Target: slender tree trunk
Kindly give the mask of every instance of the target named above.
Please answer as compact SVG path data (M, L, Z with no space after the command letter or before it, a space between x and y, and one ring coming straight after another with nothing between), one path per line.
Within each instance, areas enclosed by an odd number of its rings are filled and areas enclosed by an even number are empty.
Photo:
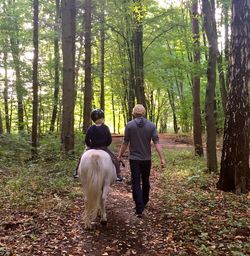
M218 188L224 191L231 191L237 193L247 193L250 189L249 149L249 124L250 118L249 103L249 99L250 69L250 0L233 0L232 5L232 24L231 28L232 34L232 48L230 62L230 74L228 100L226 108L226 118L225 122L223 146L221 162L220 178L217 185Z
M202 9L204 16L204 25L206 33L209 43L209 51L208 62L207 75L208 81L207 83L205 105L206 118L207 138L207 167L210 172L214 172L217 171L217 167L216 144L216 130L215 107L214 103L215 97L216 75L216 68L217 46L217 36L215 26L214 8L213 3L208 0L202 0Z
M54 30L54 89L53 108L52 115L50 125L50 132L54 132L56 119L58 110L58 104L59 86L59 81L60 77L59 72L59 64L60 60L59 47L59 19L60 13L59 15L60 4L60 0L56 0L56 12Z
M3 133L3 126L2 119L1 108L0 111L0 135L4 134Z
M84 94L84 110L83 131L86 132L88 127L91 125L91 120L90 116L92 108L92 99L93 97L92 92L91 67L91 36L92 6L92 0L85 0L84 10L85 24L84 22L85 30L85 68L84 66L85 74L85 78L84 85L85 83Z
M128 96L128 106L127 121L133 120L132 119L132 111L135 104L135 85L134 74L133 56L132 49L133 51L133 46L131 45L132 46L128 49L129 57L129 62L130 66L129 73L129 79Z
M114 126L113 130L114 134L116 131L116 117L115 119L116 116L115 109L114 94L112 91L112 107L113 121L113 128Z
M193 136L195 152L196 155L203 156L202 135L202 124L201 120L200 99L200 76L196 74L193 76L193 80L192 82L193 86L192 90L193 94ZM199 30L198 13L198 2L197 0L193 0L192 9L192 29L194 44L194 50L193 55L194 63L198 66L200 63L200 48L199 50L200 44L199 40L200 36Z
M103 0L102 3L101 11L101 15L100 26L101 26L100 33L100 44L101 44L100 48L101 52L100 53L101 57L100 62L101 66L100 69L100 79L101 85L100 102L100 106L103 111L105 111L105 104L104 81L104 74L105 66L104 68L105 61L104 63L105 55L105 15L104 11L105 7L105 0Z
M11 16L13 18L8 21L12 23L13 30L11 30L9 35L10 45L11 52L14 64L15 76L15 85L17 101L18 123L18 131L20 132L24 130L24 119L23 94L24 90L22 81L21 76L21 70L20 51L21 53L19 42L19 25L16 19L13 19L15 16L14 8L12 8L8 9L12 11L5 16L7 17ZM7 1L3 1L3 5L4 9L9 5L9 6L13 7L15 1L11 0Z
M168 94L169 98L169 102L172 110L173 116L173 121L174 131L176 135L178 132L178 127L176 113L175 101L174 96L173 90L171 90L167 89Z
M4 60L3 58L4 66L4 98L4 104L5 116L5 120L6 132L9 133L10 133L10 125L9 114L8 97L8 73L7 56L7 52L5 47L4 56Z
M10 111L9 118L10 130L11 132L12 123L13 109L13 96L11 93L10 106Z
M218 50L217 55L217 63L219 76L220 88L222 104L222 106L224 114L225 116L226 106L227 97L226 84L224 75L222 59L222 55Z
M24 118L23 99L23 86L22 84L21 73L20 54L19 43L18 38L14 38L12 35L10 38L12 57L13 57L15 73L16 77L16 83L15 81L16 87L17 101L18 107L17 105L18 111L18 128L19 132L24 130L24 121L23 116Z
M229 32L229 6L228 8L227 3L222 2L223 8L224 17L225 33L225 51L224 49L225 59L226 63L229 64ZM228 71L227 69L226 76L226 80L225 82L226 86L226 90L228 89L229 85L228 86L229 82Z
M61 135L62 143L62 147L65 152L69 152L69 151L74 149L74 114L75 92L75 0L62 0L62 39L63 61L63 96L62 103L63 107L62 120L62 131Z
M32 118L32 151L31 149L32 154L32 158L35 158L37 154L38 134L37 130L38 126L38 18L39 6L38 0L33 0L34 15L33 18L33 45L34 49L33 54L34 52L33 59L33 101L32 105L33 109Z

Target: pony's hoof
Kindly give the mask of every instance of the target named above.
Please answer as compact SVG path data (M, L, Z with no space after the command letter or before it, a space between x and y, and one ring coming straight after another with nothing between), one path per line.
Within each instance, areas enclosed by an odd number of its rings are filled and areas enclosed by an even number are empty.
M91 231L89 230L93 230L93 227L91 226L85 226L85 229Z
M101 222L101 226L102 224L103 226L107 225L107 221L105 220L101 220L100 224Z
M85 224L85 226L84 226L86 230L92 230L93 229L93 225L89 224Z

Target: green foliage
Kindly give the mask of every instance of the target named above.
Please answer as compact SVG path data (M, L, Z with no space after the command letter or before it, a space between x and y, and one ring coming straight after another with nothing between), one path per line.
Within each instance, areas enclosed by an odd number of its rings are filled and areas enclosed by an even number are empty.
M0 187L0 205L5 206L9 204L16 207L25 206L39 203L47 197L53 197L59 194L65 194L71 197L82 195L78 192L73 192L74 183L72 181L73 170L75 169L80 155L83 150L83 134L76 134L76 150L75 154L67 155L63 154L60 150L60 141L56 135L51 135L47 136L40 141L39 153L37 159L33 160L30 157L30 148L29 143L30 137L24 134L22 135L7 135L0 137L0 176L2 181Z
M10 134L5 134L0 137L0 166L9 166L17 164L17 165L22 166L24 165L26 160L27 161L30 157L30 148L31 150L29 143L30 138L27 134L24 133L20 134L16 134L8 135Z
M114 1L94 1L92 29L93 39L92 46L93 66L92 70L93 92L94 96L93 107L99 107L100 103L100 27L102 27L100 20L100 14L103 8L105 13L105 24L103 24L105 31L105 108L106 120L109 126L113 126L113 110L120 115L119 121L115 120L116 131L123 129L128 109L128 95L130 90L132 71L134 63L133 58L133 33L135 26L135 17L143 27L143 41L145 92L152 121L158 121L158 125L164 130L171 125L173 118L167 92L168 88L173 90L178 124L184 132L190 130L192 126L192 98L191 81L194 74L201 76L201 111L204 107L207 62L205 56L207 49L200 39L201 62L199 66L192 63L193 47L193 41L191 28L190 1L182 1L182 5L169 5L165 8L159 6L158 1L143 0L139 1L126 1L116 0ZM21 93L24 100L23 104L25 108L25 127L30 133L32 121L32 53L33 49L32 30L32 2L28 0L21 1L10 1L8 5L4 3L0 4L0 48L7 50L8 56L7 63L9 72L8 77L9 83L8 96L13 95L13 100L16 101L15 90L15 75L13 75L15 66L10 45L10 38L14 37L20 58L22 87L16 89ZM55 1L39 2L39 101L40 111L39 115L40 129L39 133L45 135L49 130L53 106L54 80L54 35L59 37L60 58L59 104L57 110L61 111L60 107L62 94L61 87L62 80L61 73L62 54L61 49L60 35L54 30L57 25L61 32L61 24L55 24L55 18L56 12ZM76 35L76 83L75 129L80 130L83 122L82 118L84 73L84 57L83 50L84 34L82 22L84 13L82 3L78 2L77 6ZM220 106L219 93L217 91L217 116L219 129L223 126L223 113ZM12 130L16 132L17 128L17 108L12 108ZM220 5L227 9L229 1L219 1ZM0 108L4 109L4 101L0 97ZM0 82L0 92L3 92L4 83ZM181 83L183 91L177 88ZM59 125L62 120L57 120ZM3 77L1 73L1 81Z

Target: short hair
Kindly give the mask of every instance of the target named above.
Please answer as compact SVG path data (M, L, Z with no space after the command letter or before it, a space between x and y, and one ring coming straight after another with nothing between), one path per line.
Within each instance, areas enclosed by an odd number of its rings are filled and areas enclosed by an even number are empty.
M146 111L143 105L142 104L138 104L136 105L135 105L132 111L132 115L135 117L145 116Z

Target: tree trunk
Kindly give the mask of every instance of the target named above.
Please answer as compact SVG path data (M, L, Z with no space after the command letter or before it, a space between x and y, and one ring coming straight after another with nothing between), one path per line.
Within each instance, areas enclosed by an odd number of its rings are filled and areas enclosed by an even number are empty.
M199 156L203 156L202 135L202 124L201 120L200 99L200 76L196 74L193 77L192 82L193 86L192 90L193 96L193 135L195 154ZM200 36L199 30L198 13L198 0L193 0L192 9L192 31L193 35L194 47L193 57L195 65L198 66L200 63L200 48L199 50L200 44L199 40Z
M56 119L58 110L58 105L59 85L59 81L60 77L59 72L59 63L60 59L59 48L59 18L60 0L56 0L56 12L54 30L54 89L53 108L52 115L50 125L50 132L54 132Z
M214 8L213 3L208 0L202 0L202 9L204 16L204 25L209 44L209 53L208 60L207 77L208 81L207 83L205 105L206 118L207 138L207 167L209 172L213 172L217 171L217 167L216 144L216 130L215 107L214 103L215 97L216 75L216 68L217 46L217 37L215 25Z
M33 28L33 48L34 46L33 55L33 101L32 105L33 109L32 116L32 148L31 150L32 154L32 158L35 158L37 154L37 150L38 134L37 130L38 124L38 10L38 3L39 5L38 0L34 0L33 5L34 10L33 23L34 27Z
M218 50L217 55L217 63L219 76L220 88L222 104L222 106L224 114L225 116L226 107L227 95L225 79L224 75L222 59L222 55Z
M223 0L222 2L222 7L224 15L225 35L224 33L225 41L225 51L224 49L225 59L226 63L229 64L229 32L229 10L228 3L225 3ZM228 71L227 69L226 75L226 79L225 83L226 89L227 90L229 86L228 87L229 80L228 75Z
M74 113L75 91L75 0L62 0L62 40L63 62L63 92L62 103L63 107L62 120L62 134L61 132L62 147L65 152L69 152L69 151L74 149Z
M144 70L143 45L143 30L142 19L144 14L143 13L142 3L141 0L134 0L134 8L138 8L138 12L134 11L134 30L133 35L134 55L135 85L135 91L137 102L137 103L141 104L147 109L145 94L144 89Z
M4 134L3 133L3 128L2 119L1 108L0 111L0 135Z
M134 77L135 71L134 73L133 56L133 45L130 45L129 50L128 48L129 62L129 68L130 66L129 73L129 86L127 92L128 90L128 109L127 118L127 122L131 120L132 120L132 111L135 104L135 81Z
M100 106L103 111L105 111L105 105L104 80L104 73L105 67L104 69L105 49L105 15L104 11L105 7L105 1L106 0L102 1L101 13L100 26L101 26L100 33L100 54L100 66L101 64L100 71L100 79L101 85L100 102Z
M233 0L232 5L232 24L231 28L232 34L232 48L230 62L229 85L228 100L226 108L226 118L225 122L223 146L221 162L220 177L216 187L224 191L231 191L237 193L247 193L250 189L249 149L249 95L248 88L250 81L249 73L250 74L250 0Z
M112 104L112 108L113 122L113 132L115 135L116 131L116 114L118 113L115 113L115 106L114 108L115 104L114 99L114 95L113 91L111 96Z
M10 123L9 114L8 97L8 73L7 56L7 51L5 46L3 62L4 68L4 93L3 91L4 97L4 104L5 116L5 120L6 132L9 133L10 133ZM7 46L7 41L6 44Z
M85 30L85 68L84 66L85 72L85 78L84 85L85 83L84 94L84 110L83 131L86 132L88 128L91 124L91 120L90 116L92 108L92 97L93 99L92 91L91 70L91 36L92 6L92 0L85 0L84 10L85 24L84 22Z
M15 85L17 101L18 127L18 131L20 132L24 130L24 115L23 98L24 90L22 81L21 76L21 65L20 54L21 52L19 42L19 25L17 19L13 19L13 17L16 17L15 14L14 8L9 8L10 12L5 16L10 18L9 22L13 23L11 24L12 28L13 28L10 32L9 37L10 43L10 47L13 60L15 73ZM10 1L3 1L2 0L4 9L8 6L12 6L16 2L12 0L8 0Z
M18 38L15 38L11 35L10 39L11 49L14 65L15 72L16 78L16 83L15 81L16 87L17 101L18 107L17 105L18 115L18 128L19 132L24 130L24 121L23 116L24 118L23 99L23 88L21 76L21 72L20 55L19 42Z
M174 131L176 135L178 132L178 127L176 114L176 110L175 103L174 94L173 90L167 89L168 94L169 98L169 102L172 110L173 116L173 121Z

